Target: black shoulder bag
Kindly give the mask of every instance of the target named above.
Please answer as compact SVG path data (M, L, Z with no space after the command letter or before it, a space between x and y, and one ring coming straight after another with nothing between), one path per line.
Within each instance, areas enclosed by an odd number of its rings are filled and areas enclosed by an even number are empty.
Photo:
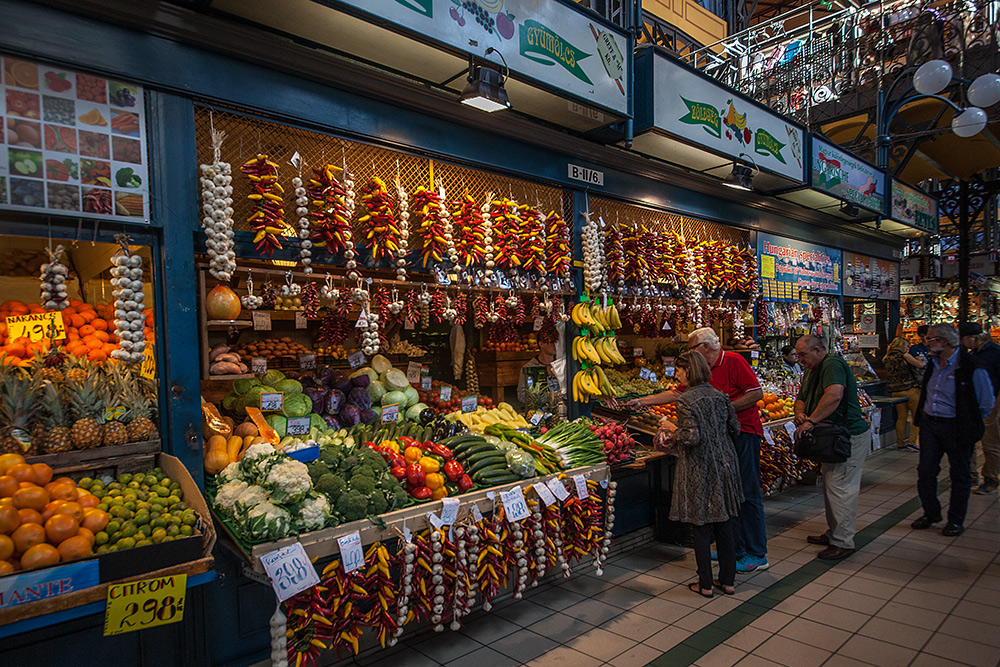
M794 448L796 455L800 458L820 463L842 463L847 461L852 452L852 446L850 432L845 426L825 420L819 423L815 424L813 428L796 440ZM811 412L819 402L820 381L817 379L813 386ZM846 410L842 407L837 411L840 412L841 422L845 421Z

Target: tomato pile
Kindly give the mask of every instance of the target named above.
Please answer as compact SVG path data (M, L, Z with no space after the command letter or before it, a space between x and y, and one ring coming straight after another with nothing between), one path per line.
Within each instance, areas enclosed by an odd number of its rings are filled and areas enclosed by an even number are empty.
M434 380L431 384L431 390L418 391L420 401L435 409L442 414L461 409L462 398L471 395L469 392L460 390L456 387L444 382ZM489 409L494 408L494 401L489 397L478 395L477 405ZM448 401L440 401L442 387L451 387L451 393Z

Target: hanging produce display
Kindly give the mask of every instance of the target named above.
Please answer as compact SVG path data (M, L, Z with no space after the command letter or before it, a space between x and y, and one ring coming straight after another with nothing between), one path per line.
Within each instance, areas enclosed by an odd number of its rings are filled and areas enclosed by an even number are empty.
M280 237L294 235L294 231L284 219L284 190L278 181L278 165L269 159L267 154L259 154L256 158L249 160L241 166L241 171L251 185L251 192L247 197L255 204L255 210L248 220L252 228L256 233L253 240L258 253L270 256L276 251L282 248Z
M68 268L60 261L64 253L64 248L61 244L54 248L49 247L45 249L50 260L41 266L40 301L46 311L62 311L70 306L66 286L66 280L69 273Z
M374 261L395 260L400 249L401 231L398 226L396 208L398 204L393 198L383 181L377 177L373 177L360 191L362 204L366 212L358 220L365 230L365 237L369 245L371 255Z
M212 139L213 163L200 165L202 193L202 227L205 231L206 239L206 249L210 259L209 272L216 279L223 282L229 282L235 274L236 266L233 237L233 202L232 169L230 163L221 160L221 149L225 136L225 132L213 130Z
M311 218L310 233L308 238L314 246L323 247L333 256L354 249L351 221L355 207L355 194L353 190L353 181L345 169L328 164L323 167L313 169L314 174L306 188L310 206L314 209L309 214ZM343 182L337 178L338 172L343 178ZM353 254L348 259L353 259Z
M140 255L130 253L128 236L120 234L115 237L121 248L112 259L115 266L111 271L112 277L111 284L115 288L114 297L115 334L119 341L119 349L112 351L110 356L129 365L136 365L143 361L146 346L144 330L145 326L145 317L143 313L146 307L144 301L142 259Z

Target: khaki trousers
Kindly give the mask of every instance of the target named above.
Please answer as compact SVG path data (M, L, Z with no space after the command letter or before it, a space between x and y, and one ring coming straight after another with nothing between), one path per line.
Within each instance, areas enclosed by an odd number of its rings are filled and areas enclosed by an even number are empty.
M907 443L906 433L906 429L909 417L915 416L917 407L919 402L920 392L920 388L912 388L906 391L896 392L891 392L893 397L909 399L906 403L899 403L895 405L897 418L895 427L897 440L896 444L897 448L902 448L909 444L914 446L918 446L918 437L919 429L915 424L910 423L909 443Z

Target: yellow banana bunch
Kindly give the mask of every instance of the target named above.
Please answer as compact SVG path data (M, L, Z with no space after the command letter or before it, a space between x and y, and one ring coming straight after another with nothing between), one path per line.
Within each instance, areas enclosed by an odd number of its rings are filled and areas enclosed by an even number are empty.
M577 402L589 402L592 397L603 396L615 397L617 395L600 366L595 366L590 369L579 371L575 376L572 385L572 392L573 400Z
M623 364L627 361L619 352L617 348L616 337L600 337L595 339L588 335L575 337L572 344L572 351L573 359L581 363L594 364Z
M582 302L573 307L571 316L575 324L581 328L586 328L592 332L598 334L621 328L622 323L616 306L612 303L604 307L595 302L590 303Z

